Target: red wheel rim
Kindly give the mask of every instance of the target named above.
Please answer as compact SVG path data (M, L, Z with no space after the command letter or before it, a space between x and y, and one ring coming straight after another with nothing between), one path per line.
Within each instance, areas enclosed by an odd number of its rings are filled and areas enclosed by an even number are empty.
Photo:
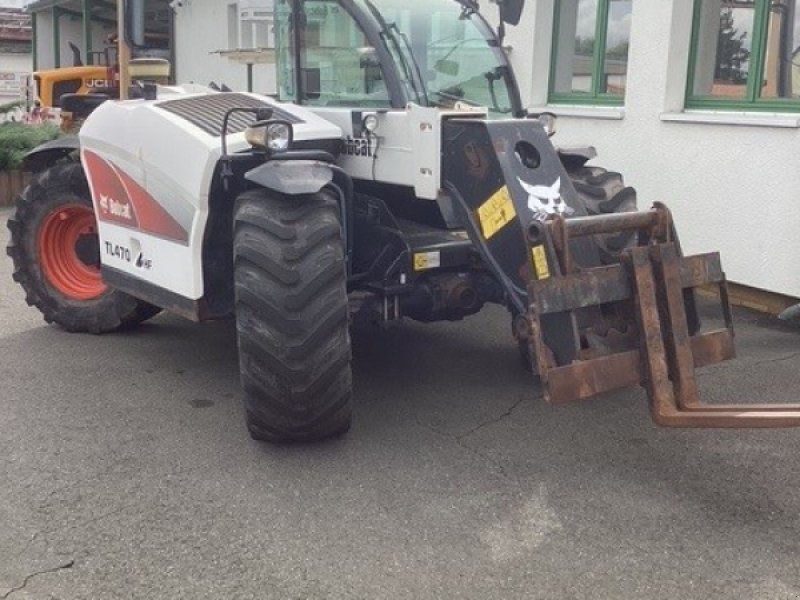
M60 207L47 215L39 231L38 244L40 264L44 276L52 287L69 299L86 301L97 298L107 291L107 287L102 279L98 264L89 264L78 254L78 243L87 236L97 237L96 224L92 209L84 205L74 204Z

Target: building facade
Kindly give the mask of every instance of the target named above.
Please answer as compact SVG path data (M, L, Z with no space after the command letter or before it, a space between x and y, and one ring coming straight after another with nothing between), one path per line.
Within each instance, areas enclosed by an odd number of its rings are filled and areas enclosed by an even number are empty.
M21 98L26 80L32 70L32 33L30 16L23 12L21 8L12 5L8 6L0 5L0 105L16 101Z
M800 298L800 238L796 233L800 220L800 160L800 104L797 55L800 44L800 0L528 0L519 28L510 28L507 40L526 103L531 111L549 110L560 116L556 142L563 145L589 143L597 147L600 156L594 162L625 173L627 182L637 188L640 208L659 200L670 205L686 252L721 251L728 279L741 284ZM578 68L588 55L593 65L591 82ZM612 63L609 58L626 63L623 77Z
M98 65L113 64L116 60L116 45L115 40L117 32L116 1L102 0L36 0L27 4L25 10L30 13L34 35L33 56L34 70L43 70L75 66L79 62L85 65ZM168 5L168 0L148 0L146 21L149 49L144 54L166 58L171 56L172 12Z
M174 9L175 29L175 57L178 80L206 85L212 82L238 90L252 89L257 92L271 94L275 92L273 0L243 0L235 1L213 0L184 0Z

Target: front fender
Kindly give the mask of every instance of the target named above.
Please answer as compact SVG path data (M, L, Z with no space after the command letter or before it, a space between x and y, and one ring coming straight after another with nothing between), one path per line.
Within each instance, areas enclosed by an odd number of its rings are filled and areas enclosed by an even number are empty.
M271 160L245 173L245 179L262 187L287 195L299 195L310 194L318 192L333 180L334 174L331 165L325 162L316 160Z
M46 142L38 146L26 154L23 158L22 165L22 169L26 171L37 172L44 170L60 159L65 157L71 153L80 149L80 142L78 136L66 136Z

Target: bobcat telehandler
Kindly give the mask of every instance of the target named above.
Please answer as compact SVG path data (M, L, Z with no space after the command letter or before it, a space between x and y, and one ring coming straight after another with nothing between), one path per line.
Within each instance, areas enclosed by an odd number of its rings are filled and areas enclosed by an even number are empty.
M27 167L38 172L9 221L14 276L46 319L70 331L100 333L134 326L166 309L197 321L235 317L247 426L254 439L283 442L319 439L344 432L350 426L352 389L349 321L366 315L383 322L407 317L425 322L463 319L492 302L508 307L519 347L541 381L546 401L558 404L637 384L647 389L654 421L669 427L771 427L800 425L800 406L709 406L699 401L694 368L734 357L731 315L718 253L682 257L669 211L662 205L637 213L635 194L616 173L586 165L592 150L557 150L550 141L552 118L527 114L501 41L504 26L518 23L523 0L502 0L498 37L473 0L275 0L278 99L246 93L186 93L177 88L144 87L144 99L103 102L94 109L76 138L63 138L30 153ZM703 331L695 308L693 287L718 285L725 327ZM141 41L141 0L124 0L125 40Z

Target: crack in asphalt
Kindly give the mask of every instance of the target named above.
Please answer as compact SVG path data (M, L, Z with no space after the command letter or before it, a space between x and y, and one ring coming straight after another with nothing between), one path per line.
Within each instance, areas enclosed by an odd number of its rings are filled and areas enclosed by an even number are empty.
M511 406L498 416L480 423L466 432L461 434L452 434L438 429L428 424L421 421L418 415L414 415L415 422L421 427L428 430L441 437L447 438L460 447L479 457L493 466L501 476L512 484L519 485L519 482L508 474L504 466L499 462L477 450L463 441L468 436L487 426L497 423L511 416L516 409L524 402L526 398L522 397L511 405Z
M495 418L481 423L466 432L455 437L460 440L472 434L485 427L499 422L511 416L514 411L519 407L526 398L523 396L514 403L504 412Z
M766 364L782 362L800 357L800 352L794 352L789 354L780 356L774 358L758 360L759 361L738 361L735 363L728 362L719 364L715 366L704 367L703 370L698 372L697 376L702 376L718 372L730 370L734 368L738 368L747 367L745 368L755 367Z
M490 457L480 452L462 441L462 437L442 431L423 422L415 414L415 422L421 427L439 436L450 440L463 449L477 456L492 465L503 478L514 484L518 484L518 482L508 475L503 465Z
M766 359L752 363L754 367L761 364L781 362L795 358L800 357L800 352L794 352L787 355L778 357L771 359Z
M35 577L45 574L59 572L57 571L73 568L75 560L70 560L70 561L61 565L44 570L39 571L26 575L22 583L18 586L12 588L0 597L0 600L5 600L10 597L14 593L20 591L25 588L30 581Z
M59 522L50 526L37 531L29 538L21 553L27 551L39 537L45 535L49 536L62 534L64 532L76 529L82 529L123 513L136 508L136 506L122 505L96 516L86 519L69 523ZM169 469L161 475L167 477L175 475L181 475L199 470L203 467L191 466ZM48 495L48 500L57 493L77 486L86 482L78 480L51 491ZM39 506L37 510L47 510L52 504L48 502ZM104 470L100 473L109 473L118 462ZM55 570L72 567L71 565L58 567ZM7 596L0 595L0 600L5 600ZM11 590L8 594L16 590Z

